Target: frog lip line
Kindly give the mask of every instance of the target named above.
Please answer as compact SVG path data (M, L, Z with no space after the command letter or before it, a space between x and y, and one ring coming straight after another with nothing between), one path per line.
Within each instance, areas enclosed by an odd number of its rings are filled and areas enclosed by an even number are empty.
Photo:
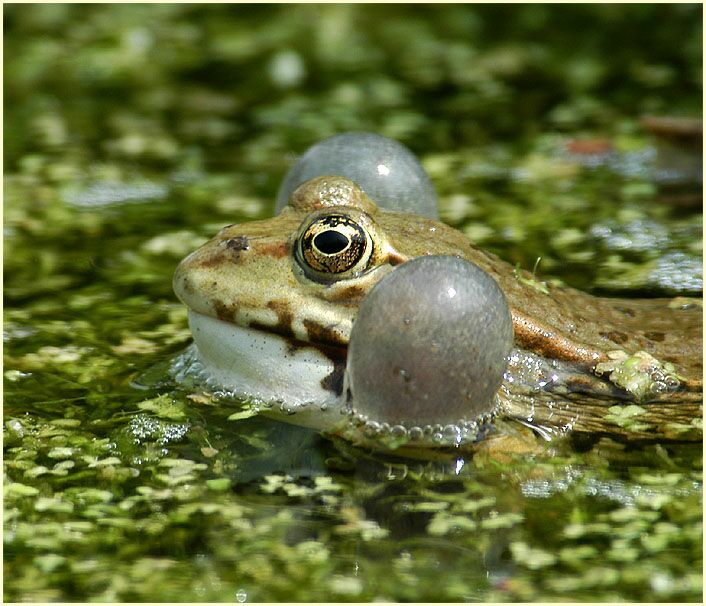
M327 431L351 414L350 400L344 392L347 349L332 351L328 348L308 343L294 343L291 339L268 331L242 326L199 313L189 308L188 317L195 344L195 353L202 366L202 377L219 386L217 390L240 399L246 399L259 406L262 414L281 420L295 414L297 424L320 430Z
M272 333L296 342L309 343L316 347L331 348L346 348L352 325L353 309L352 304L342 304L335 298L345 295L355 296L358 292L340 288L331 294L333 301L315 300L305 305L292 305L286 298L287 293L275 290L259 304L247 290L228 296L217 296L211 292L217 285L229 283L231 287L235 280L212 278L208 273L194 274L194 266L188 264L188 257L176 270L173 281L173 287L177 296L190 311L217 319L225 323ZM206 292L207 296L199 294Z
M328 431L348 410L344 391L347 350L343 348L328 348L313 344L293 341L289 338L266 330L242 326L199 313L189 308L188 317L196 348L196 354L203 366L204 376L218 386L218 390L231 394L240 399L245 398L263 406L262 412L278 419L296 413L297 424ZM513 350L509 357L514 368L506 372L501 390L512 391L523 388L516 384L528 371L524 366L529 364L531 368L539 364L538 359L527 360L521 351ZM562 372L561 366L542 371L547 376ZM553 377L544 389L552 389ZM267 410L274 406L272 413Z

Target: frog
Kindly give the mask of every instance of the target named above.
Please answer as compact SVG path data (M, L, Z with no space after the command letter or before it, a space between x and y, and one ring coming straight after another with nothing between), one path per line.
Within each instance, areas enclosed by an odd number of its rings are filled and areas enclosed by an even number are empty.
M172 282L176 295L187 307L194 342L178 367L202 378L207 389L247 400L257 412L361 444L446 448L477 444L505 419L515 420L548 440L569 433L609 434L628 439L699 439L702 395L702 312L699 300L684 298L635 299L600 297L568 287L538 282L534 276L472 243L464 234L438 220L434 188L416 158L402 145L378 135L357 133L334 136L309 150L283 181L275 217L227 226L179 263ZM458 318L475 318L470 332L447 319L456 312L451 299L474 302ZM405 337L406 325L419 309L421 328ZM431 382L408 393L403 388L418 377ZM388 178L399 174L403 184Z

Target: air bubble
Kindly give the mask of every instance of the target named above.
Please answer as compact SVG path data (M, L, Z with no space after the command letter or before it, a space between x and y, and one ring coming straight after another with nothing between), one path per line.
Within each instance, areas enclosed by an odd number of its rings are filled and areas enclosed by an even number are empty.
M410 428L409 433L410 439L415 441L420 440L424 437L424 431L420 428L415 426L415 427Z
M661 393L667 390L667 385L665 382L661 381L654 381L650 386L651 391L654 393Z
M457 440L460 436L461 430L459 426L450 424L445 426L443 430L443 434L445 438L450 439Z
M381 433L381 427L379 423L373 422L367 422L364 426L364 434L368 437L375 437Z
M293 406L284 402L282 402L279 407L282 413L283 413L288 416L292 416L292 415L296 414L297 410L302 407Z
M407 430L404 426L400 425L396 425L391 428L391 435L394 437L403 437L407 435Z

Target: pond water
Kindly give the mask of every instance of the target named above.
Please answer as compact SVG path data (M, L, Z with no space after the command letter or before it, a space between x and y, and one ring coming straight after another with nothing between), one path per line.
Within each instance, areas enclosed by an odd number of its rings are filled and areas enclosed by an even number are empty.
M297 427L242 413L237 403L225 404L169 379L168 363L191 343L184 309L170 290L177 261L225 225L272 215L278 184L297 155L311 144L338 131L367 130L398 139L418 154L438 190L442 218L491 251L546 280L620 296L702 296L701 156L699 144L658 134L641 116L701 117L701 5L512 6L200 5L7 5L5 8L4 359L4 600L9 601L702 601L702 443L697 442L625 442L608 434L544 440L518 431L517 448L433 462L378 455Z

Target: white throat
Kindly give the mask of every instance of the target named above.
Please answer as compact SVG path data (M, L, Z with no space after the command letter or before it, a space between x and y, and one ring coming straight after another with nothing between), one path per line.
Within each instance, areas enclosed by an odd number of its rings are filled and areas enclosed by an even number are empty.
M314 347L293 343L284 337L263 331L239 326L189 310L188 317L197 350L197 355L210 385L215 385L239 398L245 398L272 406L269 415L287 421L287 415L296 414L296 423L319 429L329 428L342 417L343 398L329 387L337 370L333 360Z

